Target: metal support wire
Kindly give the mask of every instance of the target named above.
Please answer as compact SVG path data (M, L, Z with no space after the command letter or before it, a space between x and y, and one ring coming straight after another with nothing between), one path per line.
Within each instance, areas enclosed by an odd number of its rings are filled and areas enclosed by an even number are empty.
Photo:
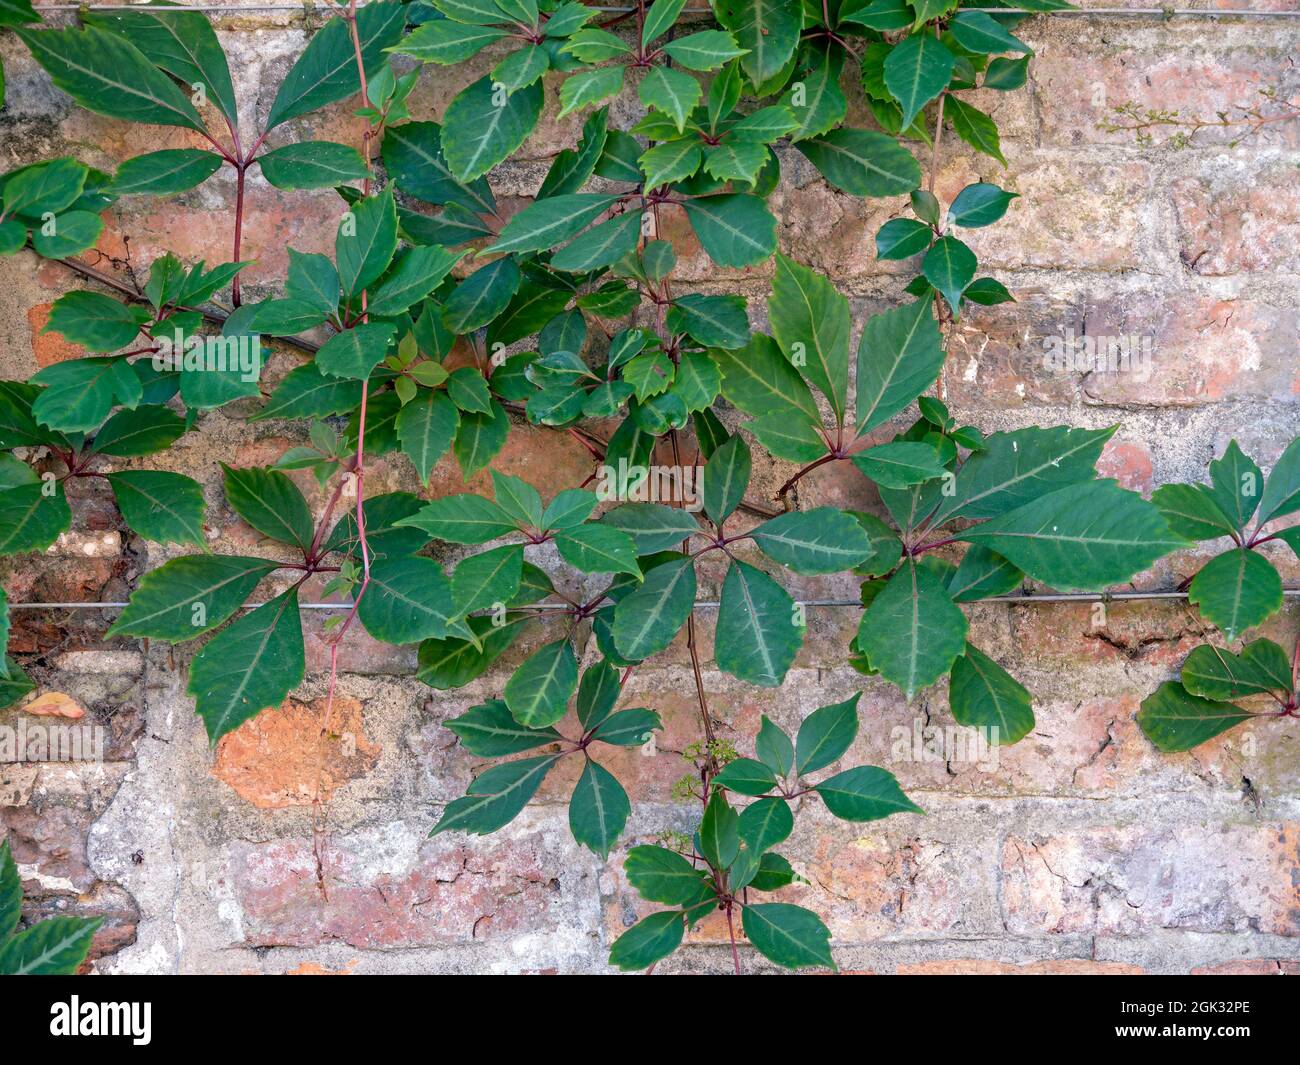
M1023 604L1157 601L1162 600L1176 601L1187 599L1188 591L1135 591L1060 593L1024 593L989 597L974 602L979 604L990 603ZM124 609L128 602L74 602L46 602L10 603L9 610L64 609ZM807 607L862 607L859 599L811 599L795 601L800 605ZM301 610L351 610L352 603L313 602L298 604ZM565 603L530 604L526 610L567 611L573 608ZM720 606L719 600L696 600L695 608L714 609ZM1300 588L1283 590L1283 596L1291 598L1300 597ZM241 609L253 609L265 603L250 602L242 605Z
M1141 8L1099 7L1095 8L1077 8L1043 12L1019 8L965 8L961 10L1000 14L1046 15L1053 17L1105 17L1128 18L1132 17L1239 18L1283 19L1300 17L1300 10L1272 10L1248 8L1208 9L1164 7ZM242 13L240 12L330 13L330 6L318 7L309 1L302 3L241 4L234 2L185 5L168 5L148 3L112 3L90 4L56 3L35 5L36 12L95 12L145 10ZM636 7L612 5L588 5L597 11L611 13L631 13ZM709 7L687 7L683 13L712 13Z

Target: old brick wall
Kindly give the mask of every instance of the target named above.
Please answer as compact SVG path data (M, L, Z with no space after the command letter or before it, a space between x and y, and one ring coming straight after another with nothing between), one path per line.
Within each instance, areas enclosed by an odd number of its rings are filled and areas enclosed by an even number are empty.
M100 639L112 611L17 612L13 645L42 690L68 693L108 735L103 764L0 766L0 824L11 836L34 912L106 913L94 963L101 972L602 971L609 943L638 913L616 852L605 864L571 842L564 807L569 781L553 781L519 821L494 837L426 836L443 803L462 793L476 765L440 723L500 689L514 664L547 637L541 630L466 690L436 693L414 679L414 649L383 648L355 629L343 657L335 742L318 746L327 666L320 612L308 613L308 681L282 711L265 713L210 752L183 685L192 651ZM864 727L850 760L887 766L928 813L859 827L833 820L815 803L801 813L788 852L810 885L788 892L826 917L842 968L880 972L1297 971L1300 948L1300 736L1295 727L1240 730L1184 756L1158 756L1133 725L1136 707L1198 641L1200 624L1181 602L973 607L974 638L1036 693L1037 729L990 766L916 759L894 734L948 720L945 690L926 691L910 706L885 683L860 677L844 662L858 611L810 608L808 640L783 689L765 692L705 668L722 733L748 754L762 712L791 730L810 710L861 689ZM941 393L960 417L989 430L1033 424L1119 425L1104 471L1143 493L1166 481L1194 479L1233 436L1267 468L1300 427L1300 149L1298 124L1277 124L1233 147L1225 134L1178 152L1096 130L1108 107L1128 101L1211 114L1271 86L1295 97L1300 20L1034 18L1019 33L1039 51L1024 90L990 97L1010 168L946 142L937 187L944 201L979 176L1022 193L1003 223L971 234L979 257L1019 301L969 315L955 334ZM783 153L783 184L773 198L784 251L832 275L851 297L857 321L901 298L902 267L875 261L872 234L902 203L858 200L829 189L796 152ZM0 126L3 167L68 152L105 169L138 152L190 144L185 132L122 124L74 109L8 34L0 39L9 88ZM168 552L126 533L102 485L76 483L74 530L42 559L10 562L3 579L12 601L118 600ZM629 682L634 702L660 709L667 725L656 752L622 751L613 767L635 800L626 846L691 824L696 812L669 797L697 727L686 648L677 645ZM142 268L164 248L193 261L226 259L233 181L223 175L171 201L132 197L108 212L102 250ZM245 551L256 542L221 499L218 462L268 463L305 434L301 424L243 422L256 400L213 412L156 462L206 484L215 547ZM269 293L286 270L286 248L329 249L339 208L331 192L278 193L254 174L245 239L249 298ZM0 372L16 379L76 351L40 331L51 301L77 283L66 270L23 254L0 264ZM248 125L256 124L305 37L300 16L237 11L217 18ZM1043 367L1044 337L1077 334L1151 337L1152 374L1063 374ZM586 451L565 435L518 425L496 466L553 491L590 473ZM580 123L558 120L553 80L540 132L493 180L509 205L522 202ZM686 285L747 294L760 326L769 270L718 272L671 217ZM841 463L805 480L797 502L879 507L864 479ZM412 114L427 119L493 59L468 70L428 69L413 98ZM731 965L723 929L706 921L670 967L710 971ZM355 141L358 121L343 106L300 120L294 136ZM373 463L368 492L418 488L407 460L391 454ZM1163 561L1136 586L1168 589L1197 564L1191 554ZM853 597L850 579L803 578L804 598ZM1300 616L1292 601L1265 633L1292 642ZM318 855L312 803L320 765L328 797ZM435 472L431 494L462 490L458 471L448 462ZM285 349L274 358L263 384L274 384L301 357ZM771 492L789 471L757 470L756 490ZM1281 550L1270 554L1294 587L1300 566ZM298 482L319 507L321 492L305 477ZM712 614L701 610L706 654Z

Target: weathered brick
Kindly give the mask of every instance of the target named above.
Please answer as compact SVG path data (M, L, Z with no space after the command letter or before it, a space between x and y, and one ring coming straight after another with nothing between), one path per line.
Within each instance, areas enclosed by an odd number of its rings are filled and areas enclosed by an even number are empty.
M898 965L896 975L1142 975L1145 971L1139 966L1117 962L1100 962L1083 959L1056 959L1017 964L981 959L952 959Z
M1300 268L1300 195L1293 168L1276 165L1243 171L1236 169L1216 171L1198 178L1185 178L1174 183L1172 190L1179 227L1179 250L1186 268L1194 273L1207 276L1228 275L1244 271L1295 271Z

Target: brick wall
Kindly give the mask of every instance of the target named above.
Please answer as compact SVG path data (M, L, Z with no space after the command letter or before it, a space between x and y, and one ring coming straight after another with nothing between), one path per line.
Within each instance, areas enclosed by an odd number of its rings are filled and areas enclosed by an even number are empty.
M639 914L616 853L604 864L571 841L564 804L571 781L553 780L520 820L494 837L426 836L442 804L461 793L477 765L440 723L500 689L513 666L547 637L540 630L466 690L436 693L413 679L414 653L349 636L332 740L323 756L328 825L318 855L312 822L325 678L320 615L308 614L308 680L281 712L267 712L210 752L183 685L191 650L100 639L111 612L18 612L12 644L43 691L64 691L108 734L104 764L0 766L0 823L11 835L34 912L106 913L95 965L103 971L601 971L610 941ZM808 641L783 688L759 691L706 667L705 679L725 737L748 753L762 712L790 730L812 709L863 688L863 732L849 758L888 767L929 814L854 827L809 806L786 850L809 883L787 893L825 916L843 969L883 972L1296 971L1300 950L1300 737L1294 727L1238 731L1183 756L1158 756L1133 725L1137 705L1198 641L1199 623L1182 603L973 607L973 638L1035 692L1038 727L991 766L918 759L898 737L948 717L944 688L924 692L911 706L883 682L861 678L844 661L857 610L810 609ZM1276 125L1234 147L1211 134L1200 148L1144 149L1095 125L1122 101L1212 114L1271 85L1295 96L1300 22L1035 18L1019 32L1039 52L1025 89L988 100L1001 127L1009 169L946 143L937 186L943 200L979 176L1021 192L1004 223L971 233L979 257L1019 300L969 315L955 332L941 393L959 416L988 430L1057 422L1121 426L1102 461L1106 472L1135 490L1196 476L1232 436L1267 467L1299 429L1300 125ZM874 259L873 232L901 203L857 200L829 189L796 152L784 153L784 182L773 198L784 250L836 278L860 319L900 299L901 268ZM2 166L70 152L107 170L132 153L189 144L187 133L116 123L73 108L11 37L2 37L9 101L0 118ZM76 482L73 529L41 562L10 562L3 581L12 601L123 600L139 574L168 555L125 532L101 484ZM637 703L660 709L666 724L655 754L624 750L613 767L635 800L625 848L668 828L690 830L695 812L669 795L698 726L685 647L677 645L629 682ZM143 267L164 248L191 260L228 258L230 182L223 177L167 202L133 197L109 212L101 250ZM256 400L213 412L155 464L197 477L207 486L213 539L234 550L254 542L221 499L218 460L266 464L301 438L303 425L243 422ZM278 193L254 175L245 238L247 299L269 293L286 270L286 246L317 252L331 247L338 205L331 192ZM23 255L0 264L0 372L15 379L77 351L40 331L50 303L75 282L65 269ZM255 123L304 40L301 18L247 12L218 19L247 122ZM1151 375L1064 374L1043 368L1043 339L1073 328L1077 334L1153 337ZM496 466L549 488L581 481L591 469L584 449L565 435L518 425ZM574 138L578 120L560 120L552 80L540 132L494 181L509 206L536 189L549 155ZM682 278L702 290L743 292L761 326L769 269L717 272L676 219ZM879 507L864 479L839 463L805 479L797 503ZM412 99L412 115L426 119L493 59L468 70L429 69ZM725 970L725 928L706 920L669 968ZM298 136L354 141L357 121L344 106L300 120ZM367 475L368 492L418 488L405 458L385 455ZM1169 588L1196 565L1192 555L1165 560L1136 584ZM853 596L845 578L802 578L805 597ZM1293 640L1300 614L1292 604L1265 629L1283 644ZM459 472L446 463L435 472L432 494L461 490ZM300 358L286 349L274 357L263 384L274 384ZM757 469L755 490L772 491L789 471ZM1280 550L1271 555L1294 585L1300 566ZM711 654L711 613L701 611L704 651ZM305 477L298 482L319 507L320 491Z

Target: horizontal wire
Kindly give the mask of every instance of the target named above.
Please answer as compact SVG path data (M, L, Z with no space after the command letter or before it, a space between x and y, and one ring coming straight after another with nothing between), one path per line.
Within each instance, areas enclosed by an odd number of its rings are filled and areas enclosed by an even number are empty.
M991 596L971 603L1005 603L1012 604L1090 602L1124 602L1187 599L1188 591L1137 591L1022 594ZM129 606L127 602L75 602L39 602L9 603L9 610L62 609L121 609ZM860 599L811 599L794 601L799 605L810 607L862 607ZM352 603L313 602L299 604L299 608L305 610L352 610ZM529 604L521 609L564 612L572 609L571 604L557 603ZM695 608L716 609L721 605L719 600L696 600ZM1300 597L1300 588L1283 590L1284 597ZM240 609L254 609L261 606L266 602L249 602L242 605Z
M1300 17L1300 10L1166 8L1155 7L1149 8L1098 7L1066 9L1055 11L1036 11L1020 8L965 8L960 10L1002 14L1015 14L1078 17L1116 17L1293 18ZM332 8L329 4L297 3L243 4L232 2L211 4L179 5L114 3L86 4L60 3L35 5L35 11L68 12L86 11L93 12L147 10L209 12L295 12L303 14L329 12ZM638 9L634 7L610 5L589 5L594 10L607 13L629 13ZM710 8L686 8L683 13L712 13ZM367 6L358 2L357 8Z

